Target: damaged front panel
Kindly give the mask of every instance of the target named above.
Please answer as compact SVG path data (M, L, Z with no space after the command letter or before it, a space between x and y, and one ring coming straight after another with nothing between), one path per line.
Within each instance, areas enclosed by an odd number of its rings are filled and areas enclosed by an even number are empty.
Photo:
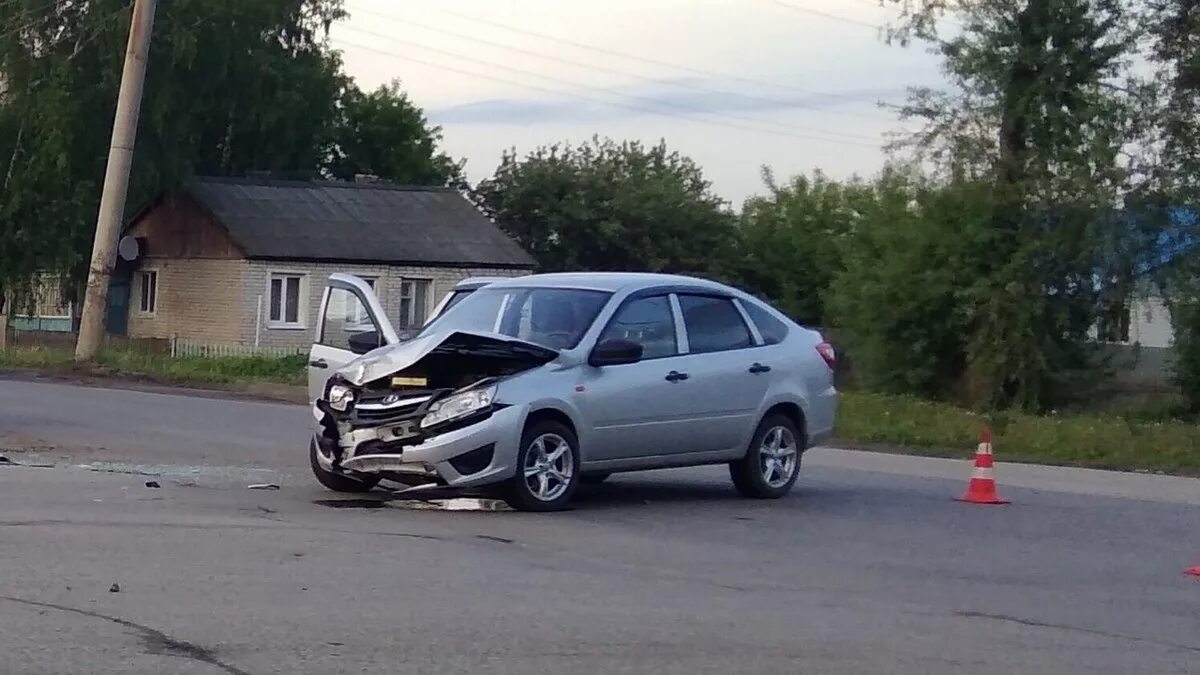
M369 455L399 455L408 447L420 444L442 433L487 419L494 407L489 398L486 406L444 424L423 428L421 423L435 406L453 396L492 387L503 378L546 364L558 356L558 352L536 345L500 336L455 331L449 335L433 336L379 350L352 363L332 377L328 387L349 387L354 395L346 410L336 410L325 395L317 404L322 413L320 442L338 465L351 458Z

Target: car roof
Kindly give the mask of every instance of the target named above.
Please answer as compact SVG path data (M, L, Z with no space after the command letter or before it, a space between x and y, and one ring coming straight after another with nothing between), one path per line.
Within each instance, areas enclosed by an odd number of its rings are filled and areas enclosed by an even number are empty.
M636 290L641 288L683 286L731 292L730 288L714 281L681 275L652 273L610 272L576 272L572 273L547 273L508 278L489 284L497 288L516 287L547 287L570 288L615 292L627 290Z

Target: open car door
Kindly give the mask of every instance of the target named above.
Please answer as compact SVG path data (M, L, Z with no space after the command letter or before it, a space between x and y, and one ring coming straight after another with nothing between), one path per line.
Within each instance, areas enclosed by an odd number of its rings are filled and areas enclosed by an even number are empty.
M382 346L394 344L400 341L381 304L368 284L354 275L336 273L330 275L320 306L314 342L310 350L308 368L308 395L311 403L322 396L328 380L332 374L362 354Z

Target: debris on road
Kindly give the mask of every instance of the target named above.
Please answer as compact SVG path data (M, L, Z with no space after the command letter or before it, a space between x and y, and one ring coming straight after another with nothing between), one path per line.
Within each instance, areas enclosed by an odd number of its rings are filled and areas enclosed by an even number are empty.
M157 489L161 488L161 485L156 481L147 481L145 484L146 488Z
M1184 571L1186 575L1200 577L1200 565L1188 569Z
M449 499L415 500L397 500L391 503L392 507L420 510L475 511L487 511L491 512L506 511L513 511L503 500L474 498L451 498Z
M117 583L113 583L110 587L109 592L112 593L119 593L121 589L120 590L120 585Z
M252 484L246 487L247 489L254 490L279 490L280 488L279 484L269 483L262 483L260 484Z
M0 455L0 465L9 464L13 464L13 462L3 455Z

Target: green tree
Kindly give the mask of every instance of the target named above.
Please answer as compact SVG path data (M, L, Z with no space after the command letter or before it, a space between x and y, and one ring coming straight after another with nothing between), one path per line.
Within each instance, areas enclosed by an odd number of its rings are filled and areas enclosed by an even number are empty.
M482 182L475 192L478 203L534 256L544 270L682 271L726 278L735 234L733 217L694 162L661 144L647 147L639 143L595 139L581 146L557 145L539 148L522 158L513 151L506 152L493 177Z
M838 339L852 359L855 377L866 386L883 391L946 398L959 395L967 359L969 318L965 290L986 267L988 243L980 239L992 215L993 190L986 183L961 183L943 186L913 171L887 171L870 186L870 199L863 201L855 227L842 243L842 269L830 285L827 298L829 316L838 329Z
M811 177L799 176L780 186L769 170L763 170L767 194L746 200L740 220L736 277L747 287L771 299L783 310L801 322L821 326L825 320L823 296L841 265L839 244L860 218L864 201L869 199L870 187L856 180L845 183L830 180L817 170Z
M312 178L364 168L387 179L442 184L458 175L458 167L436 151L438 129L426 126L420 112L393 85L365 95L345 75L339 55L327 46L328 27L344 15L343 0L172 0L158 6L128 200L131 209L192 175L241 175L261 169L286 177ZM47 11L45 0L4 0L0 2L0 176L0 287L22 285L37 271L68 273L77 281L86 273L130 18L128 0L61 1Z
M1174 336L1174 375L1184 394L1191 412L1200 414L1200 263L1194 249L1200 237L1200 159L1200 38L1200 4L1190 0L1149 0L1143 18L1150 40L1150 58L1157 67L1152 91L1157 94L1149 116L1153 121L1148 146L1154 150L1150 157L1146 183L1141 186L1137 204L1157 215L1156 223L1164 234L1153 238L1153 244L1172 246L1189 252L1178 256L1156 274L1157 287L1170 311Z
M371 174L401 183L423 185L464 184L462 165L438 149L441 138L441 128L429 125L422 110L401 91L398 82L394 81L371 92L364 92L351 84L341 97L341 109L335 132L333 154L326 167L329 174L343 180L352 180L356 174Z
M985 242L992 260L973 280L965 281L968 345L968 389L980 405L1014 405L1041 409L1072 388L1067 380L1092 365L1088 334L1110 292L1104 285L1126 264L1111 260L1105 245L1120 237L1121 220L1110 216L1124 193L1128 174L1121 160L1122 145L1131 137L1134 106L1121 83L1135 39L1126 7L1116 0L897 0L906 14L894 37L933 40L955 89L949 92L915 90L902 114L926 121L925 129L912 140L919 157L933 160L945 177L987 181L992 186L991 217L967 237ZM964 30L946 41L936 37L936 21L948 12L954 15Z

